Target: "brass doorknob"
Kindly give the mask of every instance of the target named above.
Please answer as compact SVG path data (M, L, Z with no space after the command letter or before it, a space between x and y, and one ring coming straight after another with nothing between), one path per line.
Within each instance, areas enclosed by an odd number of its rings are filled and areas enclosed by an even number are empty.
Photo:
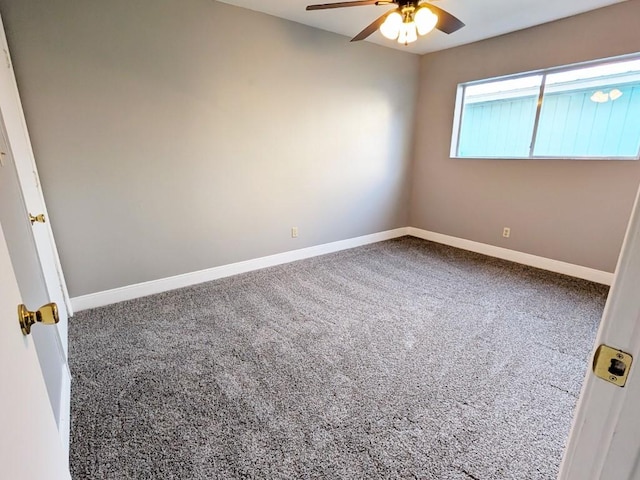
M47 325L53 325L59 322L58 308L56 303L50 303L40 307L36 312L29 311L24 304L18 305L18 314L20 326L23 334L26 335L30 334L32 325L36 323L41 323Z
M34 222L45 223L45 218L44 214L33 215L29 213L29 218L32 224L36 223Z

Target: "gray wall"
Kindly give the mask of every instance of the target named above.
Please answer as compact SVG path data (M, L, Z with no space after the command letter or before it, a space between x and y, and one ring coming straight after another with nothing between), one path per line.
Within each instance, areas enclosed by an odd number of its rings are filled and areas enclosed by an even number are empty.
M630 1L567 19L469 45L427 55L421 58L420 82L410 214L410 224L415 227L611 272L614 270L640 177L640 161L500 160L449 159L456 89L457 83L640 51L640 1ZM502 239L502 229L505 225L511 227L511 239Z
M75 296L404 226L408 223L408 172L420 57L365 43L352 44L344 37L209 0L0 0L0 5L47 204L71 296ZM299 239L290 239L290 227L299 226Z

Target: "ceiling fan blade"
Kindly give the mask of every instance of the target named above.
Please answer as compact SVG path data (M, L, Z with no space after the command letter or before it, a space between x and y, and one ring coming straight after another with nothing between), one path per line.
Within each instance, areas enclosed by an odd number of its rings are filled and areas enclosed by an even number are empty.
M431 4L427 5L438 17L438 22L435 28L447 34L450 34L460 29L466 25L456 17L444 10Z
M340 2L336 3L320 4L310 5L306 7L306 11L314 10L318 10L338 8L360 6L371 5L375 5L379 0L354 0L356 1Z
M390 12L387 12L375 20L371 24L364 28L361 32L351 39L351 42L360 41L365 39L376 31L385 20L387 16Z

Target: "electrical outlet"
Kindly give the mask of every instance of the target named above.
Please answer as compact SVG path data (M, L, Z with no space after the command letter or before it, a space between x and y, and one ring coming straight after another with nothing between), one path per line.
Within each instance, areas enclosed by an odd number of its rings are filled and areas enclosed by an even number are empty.
M510 236L510 228L508 227L504 227L503 230L502 236L505 238L509 238Z
M298 227L292 227L291 230L291 237L293 238L297 238L298 236Z

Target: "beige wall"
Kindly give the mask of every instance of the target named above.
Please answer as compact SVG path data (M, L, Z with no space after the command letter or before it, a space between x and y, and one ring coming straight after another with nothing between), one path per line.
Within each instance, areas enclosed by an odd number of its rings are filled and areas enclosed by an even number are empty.
M630 1L567 19L469 45L427 55L421 58L420 89L416 127L415 155L412 176L410 223L414 227L612 272L615 266L640 178L640 161L500 160L467 160L449 158L456 88L457 83L640 51L640 1ZM501 235L504 226L511 227L511 238L503 239Z
M71 296L75 296L404 226L408 223L408 172L419 63L419 57L366 43L348 44L348 38L209 0L0 0L0 6L56 240ZM299 226L299 239L290 239L290 227Z
M634 0L565 20L420 58L367 43L349 44L347 38L209 0L82 0L0 0L0 6L53 226L71 295L75 296L407 225L613 272L640 174L640 162L450 160L449 149L456 85L461 82L598 58L640 50L640 1ZM504 225L512 228L510 240L500 237ZM416 128L413 167L410 159L413 129ZM299 226L300 238L290 239L291 226ZM415 125L414 102L420 88Z

